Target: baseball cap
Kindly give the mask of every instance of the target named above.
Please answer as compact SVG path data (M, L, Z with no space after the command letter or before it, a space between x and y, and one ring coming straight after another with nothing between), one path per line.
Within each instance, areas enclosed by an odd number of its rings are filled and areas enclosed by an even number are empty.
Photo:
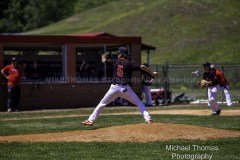
M215 68L215 65L213 64L211 64L210 68L213 69Z
M128 51L126 47L120 47L118 50L118 52L121 54L125 54L123 55L129 56Z
M210 67L211 65L211 63L207 62L206 62L202 65L205 67Z

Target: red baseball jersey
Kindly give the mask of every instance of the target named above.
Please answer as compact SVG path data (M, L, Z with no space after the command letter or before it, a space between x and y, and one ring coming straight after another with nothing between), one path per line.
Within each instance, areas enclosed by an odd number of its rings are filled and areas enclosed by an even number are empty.
M9 77L8 81L7 85L8 83L8 86L16 85L20 85L20 81L22 74L22 70L18 68L16 68L11 64L3 68L3 70L8 76Z
M221 87L222 86L229 85L229 83L227 79L225 77L223 72L219 69L215 69L215 73Z

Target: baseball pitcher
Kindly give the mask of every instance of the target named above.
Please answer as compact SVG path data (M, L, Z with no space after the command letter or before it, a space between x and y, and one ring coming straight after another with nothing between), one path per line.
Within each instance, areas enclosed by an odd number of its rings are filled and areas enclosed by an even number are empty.
M153 72L147 67L143 65L139 65L129 60L128 50L124 47L120 47L118 50L118 59L113 59L109 58L105 55L102 55L102 62L107 64L113 67L113 81L108 91L92 113L87 120L83 121L82 124L85 125L92 126L94 122L98 117L105 106L112 102L114 100L119 97L121 97L129 101L138 107L145 120L147 124L149 124L153 123L153 122L143 103L134 92L129 85L131 82L131 76L133 71L143 71L149 74L149 75L154 78L158 76L157 72Z

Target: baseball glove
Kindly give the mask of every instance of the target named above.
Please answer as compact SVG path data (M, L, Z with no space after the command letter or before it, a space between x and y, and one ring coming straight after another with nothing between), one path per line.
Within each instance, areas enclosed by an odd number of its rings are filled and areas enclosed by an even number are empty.
M207 87L210 85L211 85L211 81L207 81L203 79L200 81L200 85L202 88Z

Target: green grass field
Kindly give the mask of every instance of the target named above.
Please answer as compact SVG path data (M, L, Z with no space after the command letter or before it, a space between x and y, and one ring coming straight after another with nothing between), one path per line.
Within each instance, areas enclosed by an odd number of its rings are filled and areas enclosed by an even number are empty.
M199 1L193 0L154 0L150 1L142 0L120 0L115 2L109 3L74 15L56 23L51 24L48 26L24 33L25 34L77 34L89 32L108 32L113 34L129 36L130 35L141 36L144 43L148 43L157 47L157 51L151 55L151 61L155 64L161 64L166 60L172 63L200 63L207 61L226 63L240 63L239 62L240 22L239 20L240 14L239 10L240 4L238 0L203 0ZM142 54L142 62L146 62L146 54Z
M213 160L238 160L240 156L239 149L239 142L240 138L235 138L233 139L224 139L204 141L191 141L175 140L162 142L140 143L110 143L112 142L104 143L78 143L74 142L64 143L1 143L0 159L11 160L19 159L30 160L34 159L45 160L72 160L99 159L103 160L114 159L145 160L172 160L171 154L176 152L166 151L166 145L191 145L193 144L203 146L218 146L220 151L210 152L204 152L200 151L192 152L180 152L178 153L202 154L204 153L213 154Z
M166 145L178 145L185 146L189 145L212 146L216 146L220 149L217 151L181 151L177 152L183 154L213 154L213 159L220 160L226 160L224 159L235 160L240 159L239 147L240 137L238 138L227 138L201 141L199 140L173 140L142 143L138 142L125 142L121 143L111 142L93 142L89 143L83 142L24 142L0 142L0 159L8 160L25 159L23 160L34 159L52 159L57 160L61 159L65 160L80 159L132 159L160 159L165 160L172 159L171 154L176 152L166 150ZM129 124L134 124L143 123L143 118L139 115L102 115L97 121L93 127L83 126L79 123L86 119L88 114L91 113L92 109L84 109L49 111L39 111L12 113L0 113L0 136L30 134L57 132L81 130L92 130L114 126L119 126ZM228 130L240 131L240 116L218 116L220 117L206 116L180 115L152 115L155 122L193 125ZM209 109L202 106L169 106L167 107L163 107L149 108L149 110L160 110L193 109ZM115 108L111 107L104 110L104 113L123 113L137 111L137 108L127 107L121 108L119 107ZM73 114L80 115L75 117L66 117ZM236 106L230 109L239 110L239 106ZM229 109L229 107L223 107L223 111ZM62 116L60 117L51 118L51 116ZM33 118L31 119L23 119L25 118Z

